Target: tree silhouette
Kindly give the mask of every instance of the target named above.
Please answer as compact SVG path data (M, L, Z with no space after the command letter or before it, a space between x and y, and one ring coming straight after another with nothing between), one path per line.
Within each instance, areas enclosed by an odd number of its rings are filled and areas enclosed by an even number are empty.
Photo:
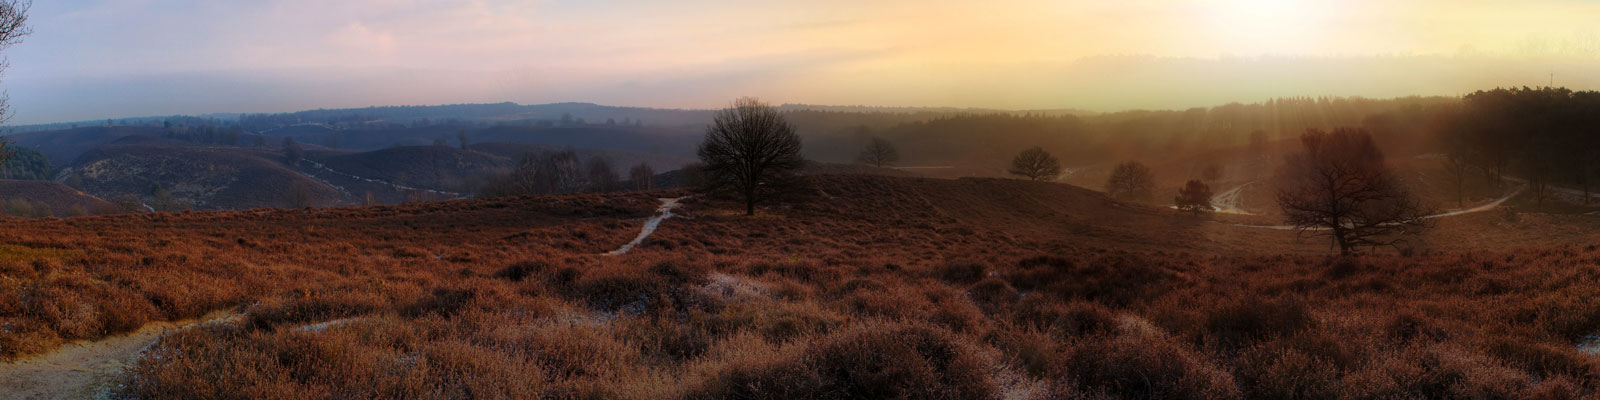
M794 189L796 172L805 164L800 154L801 141L792 125L776 110L754 98L737 99L730 107L717 112L704 140L698 149L698 156L705 165L703 170L707 185L705 190L735 193L743 197L746 207L746 215L754 215L756 203L778 193Z
M635 189L638 190L649 190L653 188L653 183L655 172L652 166L647 163L642 162L629 170L629 175Z
M0 51L22 42L23 37L31 34L31 29L27 24L28 19L27 14L31 6L31 1L17 0L0 0ZM6 122L10 117L9 96L3 92L0 92L0 122ZM0 137L0 165L4 165L12 155L9 139ZM0 74L4 73L7 63L0 59Z
M1199 180L1189 180L1183 188L1180 188L1178 194L1175 198L1176 207L1180 210L1193 212L1197 215L1202 212L1211 210L1213 208L1211 204L1212 193L1209 187L1203 182Z
M1301 136L1302 151L1287 156L1277 175L1277 200L1285 215L1286 222L1305 234L1330 236L1342 254L1351 254L1359 247L1394 246L1405 242L1404 236L1417 233L1424 228L1424 210L1386 166L1383 155L1365 130L1342 128L1330 133L1312 129Z
M283 142L283 150L287 163L293 165L297 165L300 160L304 158L304 150L296 141L291 138L286 137Z
M876 167L883 167L887 165L891 165L899 160L899 156L896 147L890 142L878 137L873 137L868 144L858 156L857 160L859 163L872 165Z
M610 162L603 158L597 156L591 158L587 164L586 170L591 192L607 192L615 190L620 179L617 174L611 166Z
M1053 180L1062 173L1059 161L1049 153L1039 147L1033 147L1022 152L1013 159L1009 173L1027 178L1034 181L1042 181Z
M1154 177L1149 168L1141 163L1133 161L1129 161L1117 165L1113 170L1106 184L1106 191L1114 198L1121 200L1150 200L1154 186Z

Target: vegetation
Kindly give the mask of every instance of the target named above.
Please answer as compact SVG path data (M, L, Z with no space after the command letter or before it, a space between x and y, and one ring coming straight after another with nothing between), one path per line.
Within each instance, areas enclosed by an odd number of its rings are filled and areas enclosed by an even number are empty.
M1189 180L1184 187L1180 189L1174 201L1177 209L1184 211L1190 211L1198 214L1205 211L1209 211L1213 208L1211 204L1212 193L1209 187L1203 182L1199 180Z
M1600 273L1588 260L1600 256L1594 245L1550 245L1542 249L1461 251L1413 256L1327 257L1269 231L1245 231L1217 224L1180 228L1142 210L1108 206L1090 192L1064 185L1027 185L1001 180L947 180L836 176L814 178L812 185L838 199L776 210L772 219L735 218L719 213L743 203L692 199L684 209L694 220L671 220L634 252L612 257L598 255L632 238L665 193L584 194L337 209L310 215L296 211L213 212L20 221L0 234L0 266L15 283L0 286L0 316L12 330L0 343L10 356L46 351L67 340L127 332L149 321L193 318L218 309L241 310L243 321L178 331L159 342L124 378L124 394L141 398L218 397L270 388L276 396L301 398L463 397L740 398L989 398L1024 392L1040 397L1262 398L1274 396L1352 398L1581 397L1596 395L1600 365L1576 346L1596 331L1594 289L1579 277ZM1210 242L1222 231L1246 234L1233 249ZM1090 220L1104 232L1069 234ZM1465 234L1461 247L1482 247L1473 234ZM1149 229L1187 229L1174 236Z
M794 128L779 112L753 98L742 98L735 101L732 106L717 113L698 151L699 157L704 164L703 170L707 190L732 193L742 197L748 215L754 215L756 203L793 189L795 183L794 176L804 163L801 153L801 141Z
M635 190L649 190L654 188L655 170L649 163L641 163L629 169L629 174L630 180L633 185Z
M49 161L44 155L36 150L25 147L8 145L0 141L0 154L5 154L9 157L0 157L0 178L7 179L32 180L46 180L51 179L53 170Z
M1462 110L1451 118L1448 132L1443 141L1452 161L1478 169L1498 185L1507 174L1526 180L1540 205L1543 205L1549 186L1554 183L1568 183L1582 188L1586 202L1600 172L1600 135L1593 134L1593 127L1600 125L1600 92L1590 91L1575 92L1564 88L1524 88L1474 92L1464 97Z
M1128 161L1115 166L1105 185L1106 192L1116 199L1144 201L1150 200L1153 195L1154 185L1154 176L1149 167L1141 163L1133 161Z
M1393 246L1406 243L1406 237L1425 227L1423 219L1427 214L1419 203L1390 171L1381 152L1366 131L1357 129L1340 129L1331 133L1309 130L1301 139L1303 150L1287 157L1277 176L1277 200L1288 223L1305 234L1330 236L1342 254L1351 254L1359 247Z
M857 157L857 162L870 165L881 168L885 166L891 165L899 161L899 155L897 150L893 144L881 138L873 137L868 144Z
M1012 160L1011 167L1007 172L1011 174L1027 178L1034 181L1047 181L1056 179L1061 173L1061 167L1059 162L1053 155L1038 147L1033 147L1022 152Z

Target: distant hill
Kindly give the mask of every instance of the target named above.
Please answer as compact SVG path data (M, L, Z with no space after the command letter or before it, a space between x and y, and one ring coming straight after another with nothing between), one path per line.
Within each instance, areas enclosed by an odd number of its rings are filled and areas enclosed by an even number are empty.
M65 185L49 181L27 180L0 180L0 208L10 215L19 216L55 216L59 217L116 213L120 211L115 205L98 197L81 192ZM22 210L17 206L19 200L23 201Z
M476 190L487 177L507 167L510 162L507 158L477 151L463 150L447 146L405 146L358 153L340 154L314 160L327 168L340 173L391 183L378 191L392 191L393 186L404 186L459 193L470 193Z
M157 187L164 189L184 208L211 209L242 209L292 206L296 191L300 191L311 205L332 205L353 203L352 195L298 172L284 164L274 150L202 146L160 138L136 136L92 149L81 156L74 166L61 172L62 179L81 180L84 191L106 198L131 194L150 204L158 203L155 193Z
M117 127L90 127L16 134L6 137L18 145L32 148L44 154L51 164L59 167L71 165L82 154L96 147L113 142L125 137L137 135L159 136L165 131L161 128L150 127L116 126Z
M507 159L513 163L526 154L539 154L567 149L573 150L581 159L586 161L594 157L606 158L619 172L625 172L627 168L643 163L650 164L655 171L665 171L677 169L697 161L693 156L679 156L621 150L598 148L572 147L538 144L497 142L493 143L481 143L470 146L472 150L493 154Z

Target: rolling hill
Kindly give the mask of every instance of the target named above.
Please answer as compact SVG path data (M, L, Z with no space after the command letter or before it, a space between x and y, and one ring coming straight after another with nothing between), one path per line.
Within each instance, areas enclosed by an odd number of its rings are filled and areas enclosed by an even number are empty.
M0 205L4 206L8 214L19 216L42 216L47 215L61 217L107 214L126 212L137 212L143 210L124 210L103 199L55 182L31 180L0 180ZM13 204L19 200L29 202L26 215L13 208Z
M0 318L10 330L0 337L0 358L50 356L68 340L95 340L155 323L221 315L158 341L98 382L129 397L155 398L273 388L281 397L403 397L409 393L517 398L562 397L581 392L599 398L850 398L838 393L869 393L888 398L1096 398L1141 398L1154 392L1169 398L1274 398L1289 384L1333 398L1585 398L1600 392L1600 366L1588 352L1600 323L1593 319L1597 218L1550 219L1531 214L1515 222L1490 213L1440 221L1452 247L1417 254L1329 257L1323 244L1300 240L1291 232L1218 223L1163 209L1127 205L1070 185L991 179L936 179L849 175L811 175L804 196L765 204L754 218L726 198L690 197L629 253L607 254L636 236L662 198L682 198L690 192L666 191L478 199L339 209L177 213L18 221L0 232L0 264L11 283L0 285ZM12 378L18 364L0 363L0 383L25 396L42 381ZM1528 237L1516 243L1484 232Z
M83 154L73 166L62 171L60 175L66 179L76 176L85 191L104 198L126 195L136 195L147 204L155 205L157 187L165 190L179 203L178 208L216 209L246 209L264 207L286 207L300 203L314 205L352 204L354 196L307 176L285 165L278 154L268 150L201 146L179 141L143 136L133 136L113 143L97 147ZM303 196L301 200L293 199L297 194Z

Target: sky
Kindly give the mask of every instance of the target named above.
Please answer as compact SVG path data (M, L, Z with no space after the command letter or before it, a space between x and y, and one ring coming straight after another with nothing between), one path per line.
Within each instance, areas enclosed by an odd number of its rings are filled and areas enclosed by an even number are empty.
M216 112L277 112L324 108L515 101L526 104L574 101L613 105L682 108L717 108L742 95L775 103L1095 110L1170 109L1259 101L1282 96L1360 96L1457 95L1494 87L1556 85L1589 91L1600 86L1600 1L1578 0L1119 0L1115 1L1021 0L955 1L937 0L563 1L461 0L39 0L29 12L33 35L2 53L11 64L0 84L10 95L14 124Z

